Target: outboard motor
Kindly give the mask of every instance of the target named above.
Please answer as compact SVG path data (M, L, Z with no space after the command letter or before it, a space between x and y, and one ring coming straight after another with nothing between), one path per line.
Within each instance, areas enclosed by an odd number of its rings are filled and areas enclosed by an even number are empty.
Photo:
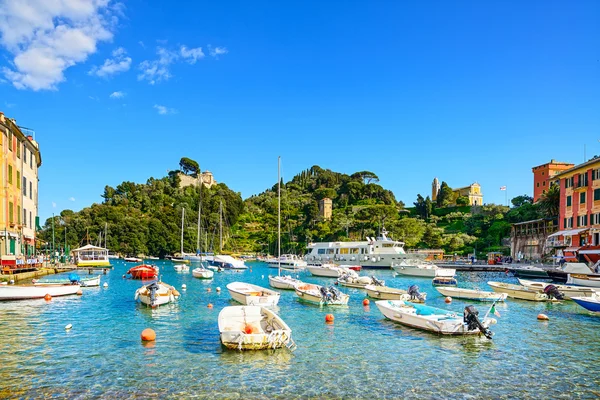
M384 286L383 282L379 280L374 276L371 276L373 285L378 286Z
M151 303L153 306L156 299L156 293L159 289L160 288L157 282L153 282L147 286L147 290L148 290L150 297Z
M411 300L416 299L421 300L419 301L424 301L425 299L421 293L420 295L419 288L417 285L411 285L408 289L407 293L410 295Z
M329 292L328 288L321 286L320 288L320 292L322 297L325 301L329 299L331 295Z
M338 300L341 296L340 297L340 293L338 289L332 286L330 287L329 288L329 292L334 300Z
M471 305L464 308L464 321L467 325L468 331L472 331L478 328L482 334L483 333L486 338L492 339L493 334L488 328L484 327L478 317L479 313L474 306Z
M560 293L558 289L555 285L549 284L543 290L546 295L551 299L551 298L555 298L558 300L563 300L565 296L561 293Z

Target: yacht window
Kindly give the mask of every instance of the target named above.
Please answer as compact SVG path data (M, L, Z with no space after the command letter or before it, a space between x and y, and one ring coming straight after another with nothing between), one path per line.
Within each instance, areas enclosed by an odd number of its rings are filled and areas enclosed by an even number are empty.
M335 254L335 249L327 249L326 255L327 254Z
M341 248L339 252L339 254L349 254L349 250L351 249L348 248Z
M350 254L359 254L359 248L351 248L350 250Z
M392 247L395 245L391 243L385 243L381 246L386 247Z
M326 254L325 251L327 249L318 249L318 254Z

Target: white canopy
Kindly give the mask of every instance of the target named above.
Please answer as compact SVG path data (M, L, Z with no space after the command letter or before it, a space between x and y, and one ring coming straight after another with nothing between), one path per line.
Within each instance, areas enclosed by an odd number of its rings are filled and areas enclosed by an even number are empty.
M556 232L548 236L548 238L558 236L572 236L580 233L584 231L588 230L588 228L579 228L577 229L565 230Z
M75 249L71 250L74 252L79 252L84 251L95 250L108 251L108 249L89 244L82 247Z

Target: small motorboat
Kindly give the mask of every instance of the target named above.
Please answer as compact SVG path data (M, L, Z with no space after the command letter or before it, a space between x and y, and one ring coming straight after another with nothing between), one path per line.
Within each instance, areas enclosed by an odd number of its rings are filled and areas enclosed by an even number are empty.
M285 347L292 349L296 346L291 338L292 331L289 327L279 316L272 311L264 307L256 306L228 306L223 308L219 314L218 321L221 343L226 347L230 349L241 350L256 350L275 349Z
M578 286L572 285L552 284L545 282L539 282L518 278L519 283L524 286L528 288L540 291L544 291L548 286L552 285L556 287L558 291L564 295L565 299L569 300L573 297L595 297L596 291L600 289L591 287Z
M126 262L142 262L142 259L137 257L125 257L124 260Z
M188 265L184 264L175 264L174 267L173 267L176 272L189 272L190 267Z
M37 299L45 298L46 294L55 297L78 294L76 293L80 291L80 285L76 284L67 284L65 285L51 285L47 286L41 285L0 285L0 301L16 300Z
M280 293L260 286L242 282L232 282L227 285L227 288L233 300L245 305L276 306L280 297Z
M381 286L385 286L385 281L377 279L373 276L357 276L354 274L349 274L345 273L337 279L337 284L347 287L364 289L368 285Z
M129 269L126 274L130 274L132 279L140 279L144 280L151 279L156 279L158 275L158 267L148 264L142 264L137 266L136 266Z
M354 271L344 267L333 264L322 264L320 265L309 265L305 268L314 276L326 277L339 278L344 273L348 274L352 276L359 276Z
M212 279L214 275L214 271L211 270L203 267L204 266L200 266L200 267L193 269L192 272L193 277L201 279Z
M78 284L82 287L96 287L100 286L100 279L101 275L96 276L88 278L81 278L78 274L72 273L65 279L43 280L39 280L33 279L32 284L36 286L57 286L71 284Z
M478 290L480 289L468 289L464 288L450 287L439 286L435 288L440 294L454 298L473 300L480 301L503 301L509 296L505 293L500 293Z
M369 297L380 300L404 300L417 303L421 303L425 302L427 294L418 292L418 286L415 285L411 286L412 290L410 295L408 291L401 289L384 286L367 285L365 288Z
M461 315L455 312L399 300L380 300L375 302L376 305L380 311L386 318L403 325L444 335L464 335L483 334L486 338L491 339L493 334L489 329L489 326L496 323L495 318L488 318L489 311L481 321L479 318L479 313L474 306L467 306Z
M433 278L432 283L433 287L439 286L448 287L452 287L457 286L458 282L454 277L437 276Z
M144 304L153 308L173 302L179 298L180 294L174 287L165 283L158 281L154 281L136 290L134 298L136 300L140 300Z
M270 286L277 289L290 290L294 290L296 286L304 283L302 281L293 277L289 275L278 275L274 276L269 276L269 282Z
M306 284L298 285L295 288L295 292L299 299L300 300L319 305L347 305L350 296L344 293L343 293L333 286L326 287L314 284Z
M434 264L426 261L419 260L407 261L409 260L404 260L397 264L392 263L392 267L397 274L407 276L428 277L432 278L437 277L447 276L454 277L457 270L449 268L441 268Z
M591 312L600 313L600 296L597 295L593 297L572 297L570 298L580 306L586 309Z
M512 298L526 300L543 302L550 301L556 301L561 300L557 297L561 297L560 293L554 292L550 293L550 290L546 291L546 290L533 289L520 285L491 281L486 283L491 287L494 292L501 293L505 293ZM554 288L556 286L550 285Z
M172 259L171 257L171 261L175 263L185 264L189 264L190 262L190 260L182 258L177 258L173 257Z

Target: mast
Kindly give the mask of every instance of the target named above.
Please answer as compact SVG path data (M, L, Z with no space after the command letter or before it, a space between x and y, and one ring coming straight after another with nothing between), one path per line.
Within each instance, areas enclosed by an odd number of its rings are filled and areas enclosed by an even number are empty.
M202 183L201 181L200 188L199 205L198 209L198 213L197 234L197 251L202 252L202 250L200 246L201 230L201 212L202 196L201 191L202 193Z
M280 171L280 155L278 158L278 246L277 250L278 254L277 253L278 259L278 272L281 276L281 239L280 235L281 231L281 187L280 182L281 184Z
M107 250L107 222L105 222L105 231L104 236L105 246L104 246Z
M219 248L221 254L222 252L222 200L220 201L219 216L219 239L220 239L219 243L220 247Z
M181 255L182 259L184 255L183 248L183 244L184 226L184 218L185 208L182 208L182 212L181 229Z

